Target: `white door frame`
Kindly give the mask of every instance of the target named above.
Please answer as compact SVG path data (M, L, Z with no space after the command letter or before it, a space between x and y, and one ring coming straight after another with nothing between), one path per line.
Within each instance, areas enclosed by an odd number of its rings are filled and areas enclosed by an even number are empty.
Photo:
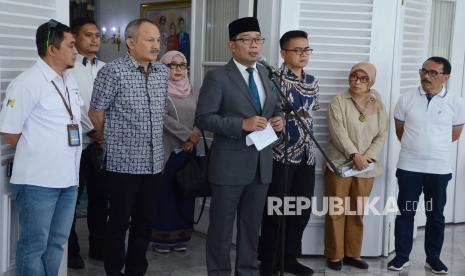
M452 68L451 77L449 81L449 89L458 96L465 97L465 69L465 37L463 33L463 26L465 26L465 1L455 1L456 5L455 10L456 14L455 15L454 30L452 39L451 56L451 60L450 58ZM456 163L454 168L455 178L455 188L453 193L454 197L453 212L451 221L455 223L460 223L465 222L465 202L462 198L462 195L465 194L465 136L464 132L463 132L457 144L454 148L456 151Z

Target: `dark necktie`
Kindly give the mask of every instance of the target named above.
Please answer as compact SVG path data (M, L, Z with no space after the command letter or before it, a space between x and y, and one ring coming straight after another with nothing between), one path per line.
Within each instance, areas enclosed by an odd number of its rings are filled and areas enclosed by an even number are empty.
M254 80L253 74L254 70L254 68L252 67L250 67L245 70L249 73L249 82L248 82L250 94L251 94L255 107L259 114L263 113L262 112L261 106L260 99L257 86Z

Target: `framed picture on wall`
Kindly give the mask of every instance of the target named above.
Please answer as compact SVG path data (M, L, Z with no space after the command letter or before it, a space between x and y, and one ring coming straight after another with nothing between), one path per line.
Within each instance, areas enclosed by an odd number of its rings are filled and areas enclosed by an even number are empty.
M141 4L140 10L141 14L141 18L146 18L154 22L158 27L160 31L160 57L167 52L171 50L176 50L182 52L186 57L189 64L190 62L190 41L191 19L191 0L178 0L176 1L170 1Z

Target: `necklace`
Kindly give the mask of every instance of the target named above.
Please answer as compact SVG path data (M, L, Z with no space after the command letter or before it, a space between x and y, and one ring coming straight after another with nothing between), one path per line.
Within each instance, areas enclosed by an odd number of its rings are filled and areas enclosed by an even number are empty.
M364 122L366 121L366 115L362 112L360 107L355 100L351 97L351 99L354 105L359 113L359 115L358 120L363 123Z

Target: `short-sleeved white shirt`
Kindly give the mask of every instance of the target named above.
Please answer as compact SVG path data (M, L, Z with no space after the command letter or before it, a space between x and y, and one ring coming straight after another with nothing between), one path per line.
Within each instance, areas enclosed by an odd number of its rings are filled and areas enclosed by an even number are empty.
M451 166L449 161L450 155L449 148L452 141L452 127L465 124L465 102L458 96L454 95L444 88L428 102L427 93L419 86L418 88L403 94L398 101L394 112L394 116L396 120L404 122L404 130L401 142L401 148L397 168L409 171L439 174L447 174L452 172Z
M83 99L83 104L81 108L81 121L83 132L83 143L86 144L91 143L90 138L88 138L86 134L94 128L88 116L88 113L93 89L93 85L98 72L105 64L103 61L97 60L96 57L94 62L91 62L81 55L77 54L75 64L72 71L79 87L79 91L82 99Z
M80 126L80 106L82 102L77 84L69 69L63 73L63 79L56 72L39 57L37 63L21 74L11 82L6 91L6 96L0 114L0 133L21 134L16 149L14 160L12 176L10 182L14 184L25 184L53 188L63 188L78 185L79 177L79 166L82 147L71 147L68 143L68 136L67 125L72 123L70 116L61 98L52 83L53 80L68 103L67 93L65 87L68 89L72 112L74 116L74 122Z

